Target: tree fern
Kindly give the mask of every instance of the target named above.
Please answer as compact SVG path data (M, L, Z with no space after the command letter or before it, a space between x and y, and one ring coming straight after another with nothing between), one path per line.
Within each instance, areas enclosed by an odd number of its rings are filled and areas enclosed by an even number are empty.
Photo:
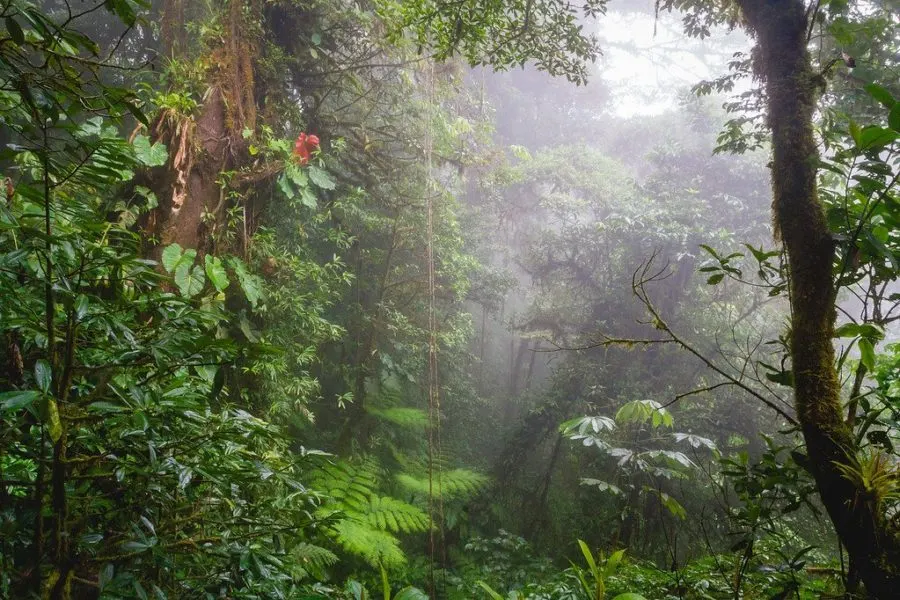
M336 541L348 552L359 556L371 565L392 568L402 566L406 561L405 555L401 549L397 538L387 532L373 528L368 523L358 521L354 519L344 519L333 525L332 531Z
M293 559L291 562L294 577L301 579L311 576L322 580L326 568L338 562L338 556L333 552L325 548L311 544L303 542L294 547L290 553Z
M430 527L430 518L425 512L414 506L390 497L372 497L365 518L368 523L377 529L400 533L415 533L427 531Z
M407 473L397 475L396 479L403 487L412 492L426 497L430 491L436 496L442 497L446 500L470 498L482 490L487 484L489 480L487 476L467 469L454 469L433 474L430 483L428 477L417 477Z
M374 461L366 460L357 464L341 461L328 464L314 473L311 479L312 487L324 493L332 502L327 504L338 504L340 509L364 510L369 498L374 494L379 478L379 468Z
M333 462L318 470L311 478L313 486L325 494L325 499L319 510L319 516L333 522L326 530L347 552L359 556L374 566L395 567L406 561L394 533L419 533L429 530L430 520L427 514L417 507L397 499L380 495L376 492L381 468L373 461L367 460L355 464L344 461Z
M420 409L404 407L392 407L388 408L368 408L366 412L378 418L403 428L418 430L424 430L428 424L428 419L426 413Z

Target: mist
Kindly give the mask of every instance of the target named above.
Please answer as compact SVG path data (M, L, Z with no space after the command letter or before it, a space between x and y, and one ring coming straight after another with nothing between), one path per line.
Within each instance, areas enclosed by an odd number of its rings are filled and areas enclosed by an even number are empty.
M10 0L0 3L0 484L0 600L260 599L339 600L707 600L751 598L893 598L900 583L900 348L896 321L900 320L900 18L895 1L489 0L268 1Z

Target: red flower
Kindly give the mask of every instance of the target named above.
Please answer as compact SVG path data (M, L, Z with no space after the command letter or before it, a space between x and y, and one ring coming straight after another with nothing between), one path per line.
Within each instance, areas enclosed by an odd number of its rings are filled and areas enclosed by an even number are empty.
M310 158L311 153L315 151L319 146L319 138L315 135L308 135L305 133L300 133L295 143L293 153L297 161L301 165L306 165Z

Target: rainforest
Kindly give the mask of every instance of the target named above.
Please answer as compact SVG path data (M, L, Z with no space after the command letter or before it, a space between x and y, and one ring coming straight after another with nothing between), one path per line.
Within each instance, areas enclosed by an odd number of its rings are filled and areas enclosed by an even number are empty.
M589 600L894 599L900 592L900 3L884 0L0 0L0 600Z

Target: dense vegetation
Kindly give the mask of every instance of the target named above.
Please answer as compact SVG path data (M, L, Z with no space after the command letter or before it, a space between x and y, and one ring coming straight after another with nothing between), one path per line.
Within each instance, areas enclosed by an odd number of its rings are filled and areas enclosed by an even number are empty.
M0 599L519 599L891 598L900 584L900 349L893 326L900 309L900 18L893 0L663 0L638 8L629 2L342 0L0 0L0 469ZM740 51L713 46L728 69L677 93L664 111L623 117L595 65L604 44L591 32L613 16L682 31L688 41L733 29Z

